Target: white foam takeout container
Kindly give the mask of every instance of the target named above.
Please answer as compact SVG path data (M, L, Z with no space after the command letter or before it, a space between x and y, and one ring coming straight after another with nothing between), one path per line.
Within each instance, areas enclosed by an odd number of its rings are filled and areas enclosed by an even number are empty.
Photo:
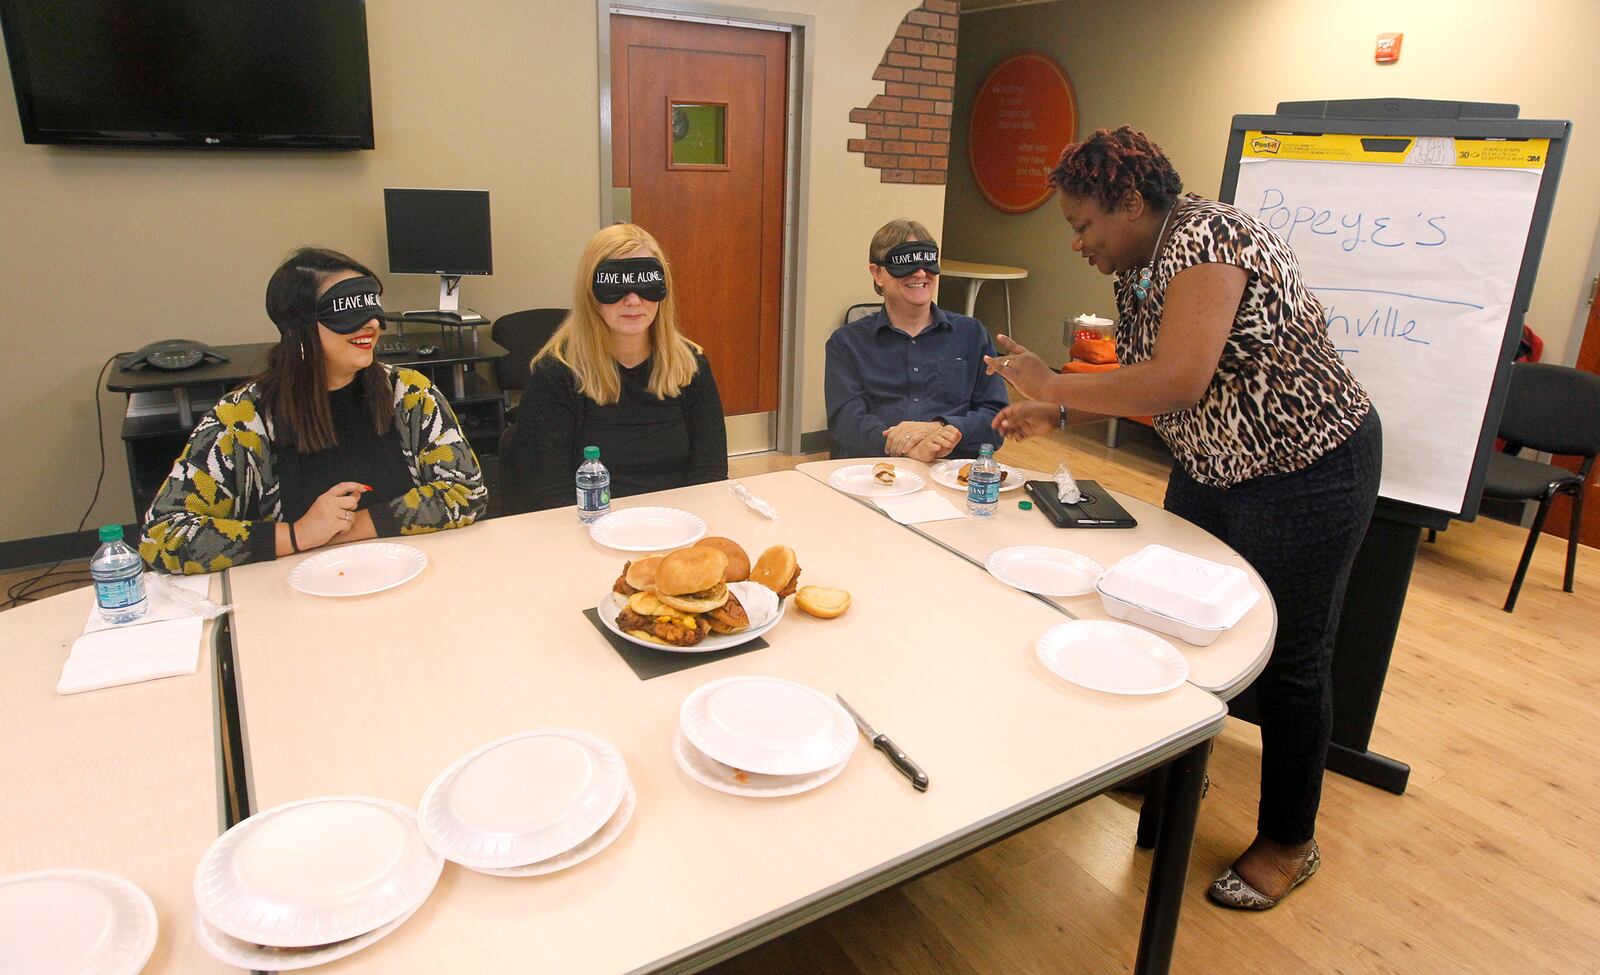
M1261 598L1242 569L1197 557L1160 545L1150 545L1112 565L1096 585L1108 615L1175 636L1191 644L1204 647L1233 625Z

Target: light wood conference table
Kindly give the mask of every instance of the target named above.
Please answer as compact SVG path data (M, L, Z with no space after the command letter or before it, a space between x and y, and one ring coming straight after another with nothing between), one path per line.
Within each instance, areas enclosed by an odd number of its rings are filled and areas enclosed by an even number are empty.
M154 902L159 924L158 942L143 971L149 975L234 972L207 955L193 938L193 874L202 853L220 832L221 815L210 623L195 674L63 696L54 690L68 651L81 631L93 601L92 589L85 587L0 613L0 803L0 875L59 868L95 870L117 875L139 886Z
M1049 545L1073 550L1107 567L1150 544L1158 544L1244 570L1262 598L1239 621L1204 648L1172 636L1155 633L1184 655L1190 666L1189 682L1228 701L1249 685L1263 669L1274 645L1277 621L1275 604L1265 584L1251 565L1228 545L1192 523L1161 508L1115 491L1111 492L1139 524L1133 529L1058 529L1037 509L1022 511L1016 502L1028 498L1022 488L1002 492L996 514L987 518L968 517L905 526L948 547L982 567L998 549L1021 545ZM1044 597L1074 619L1110 619L1097 592L1078 596ZM938 484L929 471L929 465L907 458L894 458L890 462L924 476L928 490L939 492L965 511L965 492ZM808 462L796 468L824 483L835 468L881 461L885 458L859 458ZM1053 474L1023 470L1023 479L1053 480ZM987 584L1002 590L1010 587L986 574Z
M637 813L616 844L580 866L542 878L498 879L448 864L436 891L410 922L367 950L325 967L329 973L533 970L569 973L696 970L1007 835L1146 769L1170 762L1180 766L1154 862L1138 971L1167 970L1208 744L1226 712L1218 699L1190 685L1147 698L1100 694L1060 681L1035 660L1033 644L1062 614L1023 593L988 586L982 570L796 471L743 479L781 514L771 522L748 510L722 482L616 501L613 508L667 504L694 512L755 555L776 542L797 550L802 583L845 587L855 599L845 616L824 622L790 609L757 651L641 682L581 613L603 599L629 555L595 545L569 508L489 521L468 529L406 539L429 556L421 577L392 591L336 601L302 595L286 583L295 557L229 570L238 683L253 809L324 794L371 794L415 806L438 772L483 742L534 727L573 727L601 734L621 749L637 792ZM844 696L927 771L932 788L920 794L863 740L841 776L815 791L780 799L737 798L706 789L681 774L670 754L680 706L689 692L711 680L741 674L778 676Z

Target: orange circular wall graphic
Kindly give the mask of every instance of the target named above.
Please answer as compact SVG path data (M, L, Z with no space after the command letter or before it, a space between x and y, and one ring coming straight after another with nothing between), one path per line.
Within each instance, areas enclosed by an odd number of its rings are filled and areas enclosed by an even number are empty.
M1005 59L988 74L974 102L969 127L969 163L980 191L992 206L1009 213L1025 213L1040 206L1050 195L1047 177L1065 146L1074 140L1077 126L1077 108L1072 85L1065 72L1051 57L1028 51Z

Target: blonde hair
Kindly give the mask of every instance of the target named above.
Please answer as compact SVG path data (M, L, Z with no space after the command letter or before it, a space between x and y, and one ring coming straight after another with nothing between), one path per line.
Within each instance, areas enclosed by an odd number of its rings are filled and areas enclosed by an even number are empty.
M925 241L937 243L924 225L917 221L907 218L898 218L883 225L874 235L869 247L869 263L881 266L886 258L889 250L901 244L913 241ZM884 291L874 282L873 286L876 293L881 296Z
M590 287L598 264L642 248L663 263L668 295L659 303L650 331L652 366L647 390L659 399L675 397L697 374L699 346L682 336L677 329L672 269L651 233L634 224L615 224L596 233L585 247L574 282L572 309L555 333L533 358L531 365L552 357L572 371L582 393L601 406L617 402L621 392L621 378L609 330Z

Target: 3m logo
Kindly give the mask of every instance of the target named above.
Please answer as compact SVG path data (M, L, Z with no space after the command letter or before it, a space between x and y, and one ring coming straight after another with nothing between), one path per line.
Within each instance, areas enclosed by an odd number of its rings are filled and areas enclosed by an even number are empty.
M1263 136L1251 140L1250 147L1252 152L1273 154L1277 154L1281 148L1281 141L1276 138Z

